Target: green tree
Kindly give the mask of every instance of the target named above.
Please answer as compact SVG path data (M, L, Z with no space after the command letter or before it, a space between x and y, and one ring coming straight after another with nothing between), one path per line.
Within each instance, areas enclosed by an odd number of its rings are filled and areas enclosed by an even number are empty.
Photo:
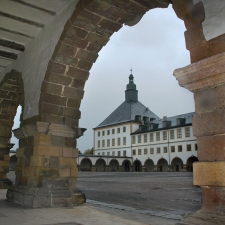
M93 147L90 149L86 149L88 150L84 151L84 155L85 154L93 155L94 153L94 148Z

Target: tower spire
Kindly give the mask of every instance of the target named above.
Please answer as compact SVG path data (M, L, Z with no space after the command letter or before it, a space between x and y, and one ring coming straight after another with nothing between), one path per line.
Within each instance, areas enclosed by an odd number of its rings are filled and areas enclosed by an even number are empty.
M129 83L127 85L125 93L125 101L132 101L137 102L138 100L138 96L137 92L139 91L136 90L136 86L133 81L134 79L134 77L132 73L132 68L131 71L130 69L131 73L129 77Z

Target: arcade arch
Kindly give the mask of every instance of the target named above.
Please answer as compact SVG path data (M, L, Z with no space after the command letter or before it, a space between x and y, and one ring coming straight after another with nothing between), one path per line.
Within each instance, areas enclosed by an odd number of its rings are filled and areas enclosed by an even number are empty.
M122 164L122 171L127 172L132 171L131 162L128 160L124 160Z
M79 167L80 171L91 171L92 165L92 163L90 159L88 158L84 158L80 163Z
M137 158L133 163L133 170L136 172L141 172L142 168L141 160L140 162Z
M181 159L177 157L175 157L171 162L172 170L178 172L182 170L183 168L183 163L182 159Z
M147 172L153 172L154 170L154 163L152 159L148 159L145 161L145 165L144 163Z
M105 171L106 164L105 160L101 159L98 159L95 164L96 170L96 171L101 172Z
M158 160L157 165L158 171L163 172L167 172L168 170L168 163L166 159L162 158Z
M190 172L193 172L193 163L198 161L198 158L194 156L192 156L188 158L186 164L186 170Z
M116 159L112 159L109 164L109 170L113 172L115 172L119 170L119 163Z

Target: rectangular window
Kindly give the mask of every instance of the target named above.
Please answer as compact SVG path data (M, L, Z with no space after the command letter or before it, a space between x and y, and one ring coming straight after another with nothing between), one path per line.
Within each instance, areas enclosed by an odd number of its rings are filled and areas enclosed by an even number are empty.
M150 148L150 154L154 154L154 148Z
M107 135L110 135L110 130L107 130Z
M115 139L113 137L112 142L112 146L115 146Z
M156 132L156 141L160 141L160 132Z
M170 139L174 139L174 130L170 130Z
M98 142L98 148L100 148L100 139Z
M120 128L117 128L117 133L120 133Z
M138 135L138 143L141 143L141 135Z
M178 148L178 152L182 152L182 145L179 145Z
M163 152L166 153L167 153L167 147L163 147Z
M123 151L123 156L126 156L126 150Z
M110 147L110 139L107 139L107 147Z
M105 147L105 140L102 140L102 147Z
M160 147L157 147L157 154L160 154L161 152L161 151Z
M175 146L171 146L171 152L175 152Z
M181 129L177 129L177 138L181 138L182 136L182 134Z
M123 127L123 132L126 132L126 127Z
M115 129L112 129L112 134L115 134Z
M119 150L117 153L118 156L121 156L121 152Z
M147 149L144 149L144 154L147 155Z
M105 135L105 131L102 131L102 136L104 136Z
M97 154L100 155L100 153Z
M112 151L112 156L115 156L115 151Z
M136 137L134 136L132 136L132 144L135 144L136 140Z
M105 152L102 152L102 155L105 155Z
M100 136L100 130L98 133L98 136Z
M154 141L154 137L153 133L150 133L150 142L153 142Z
M107 156L110 156L110 152L107 152Z
M147 140L147 134L144 134L144 141L146 144Z
M120 146L121 142L120 143L120 138L117 138L117 145Z
M186 137L190 137L190 127L186 127L185 130L185 135Z
M133 155L136 155L136 151L137 150L133 149Z
M167 140L167 131L163 131L163 140Z
M141 149L138 149L138 155L141 155L141 151L142 153Z
M187 151L191 151L191 144L187 144Z
M126 145L126 137L123 137L123 145Z
M199 150L198 149L198 145L196 143L195 145L195 151Z

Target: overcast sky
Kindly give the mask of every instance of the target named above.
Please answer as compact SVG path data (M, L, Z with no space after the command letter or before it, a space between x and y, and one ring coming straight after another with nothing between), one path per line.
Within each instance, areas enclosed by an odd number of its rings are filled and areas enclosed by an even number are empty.
M185 28L183 22L177 18L171 6L167 9L155 9L148 12L137 25L131 27L125 26L119 31L113 35L107 45L99 52L99 56L96 62L93 66L90 72L90 76L85 86L85 93L81 105L81 118L79 126L88 129L78 141L78 148L82 151L93 147L93 128L99 124L125 100L125 90L131 68L133 69L134 81L137 87L139 101L160 117L167 116L173 116L194 111L194 105L193 94L184 88L181 88L173 75L174 70L190 64L189 51L186 50L184 38L184 34Z

